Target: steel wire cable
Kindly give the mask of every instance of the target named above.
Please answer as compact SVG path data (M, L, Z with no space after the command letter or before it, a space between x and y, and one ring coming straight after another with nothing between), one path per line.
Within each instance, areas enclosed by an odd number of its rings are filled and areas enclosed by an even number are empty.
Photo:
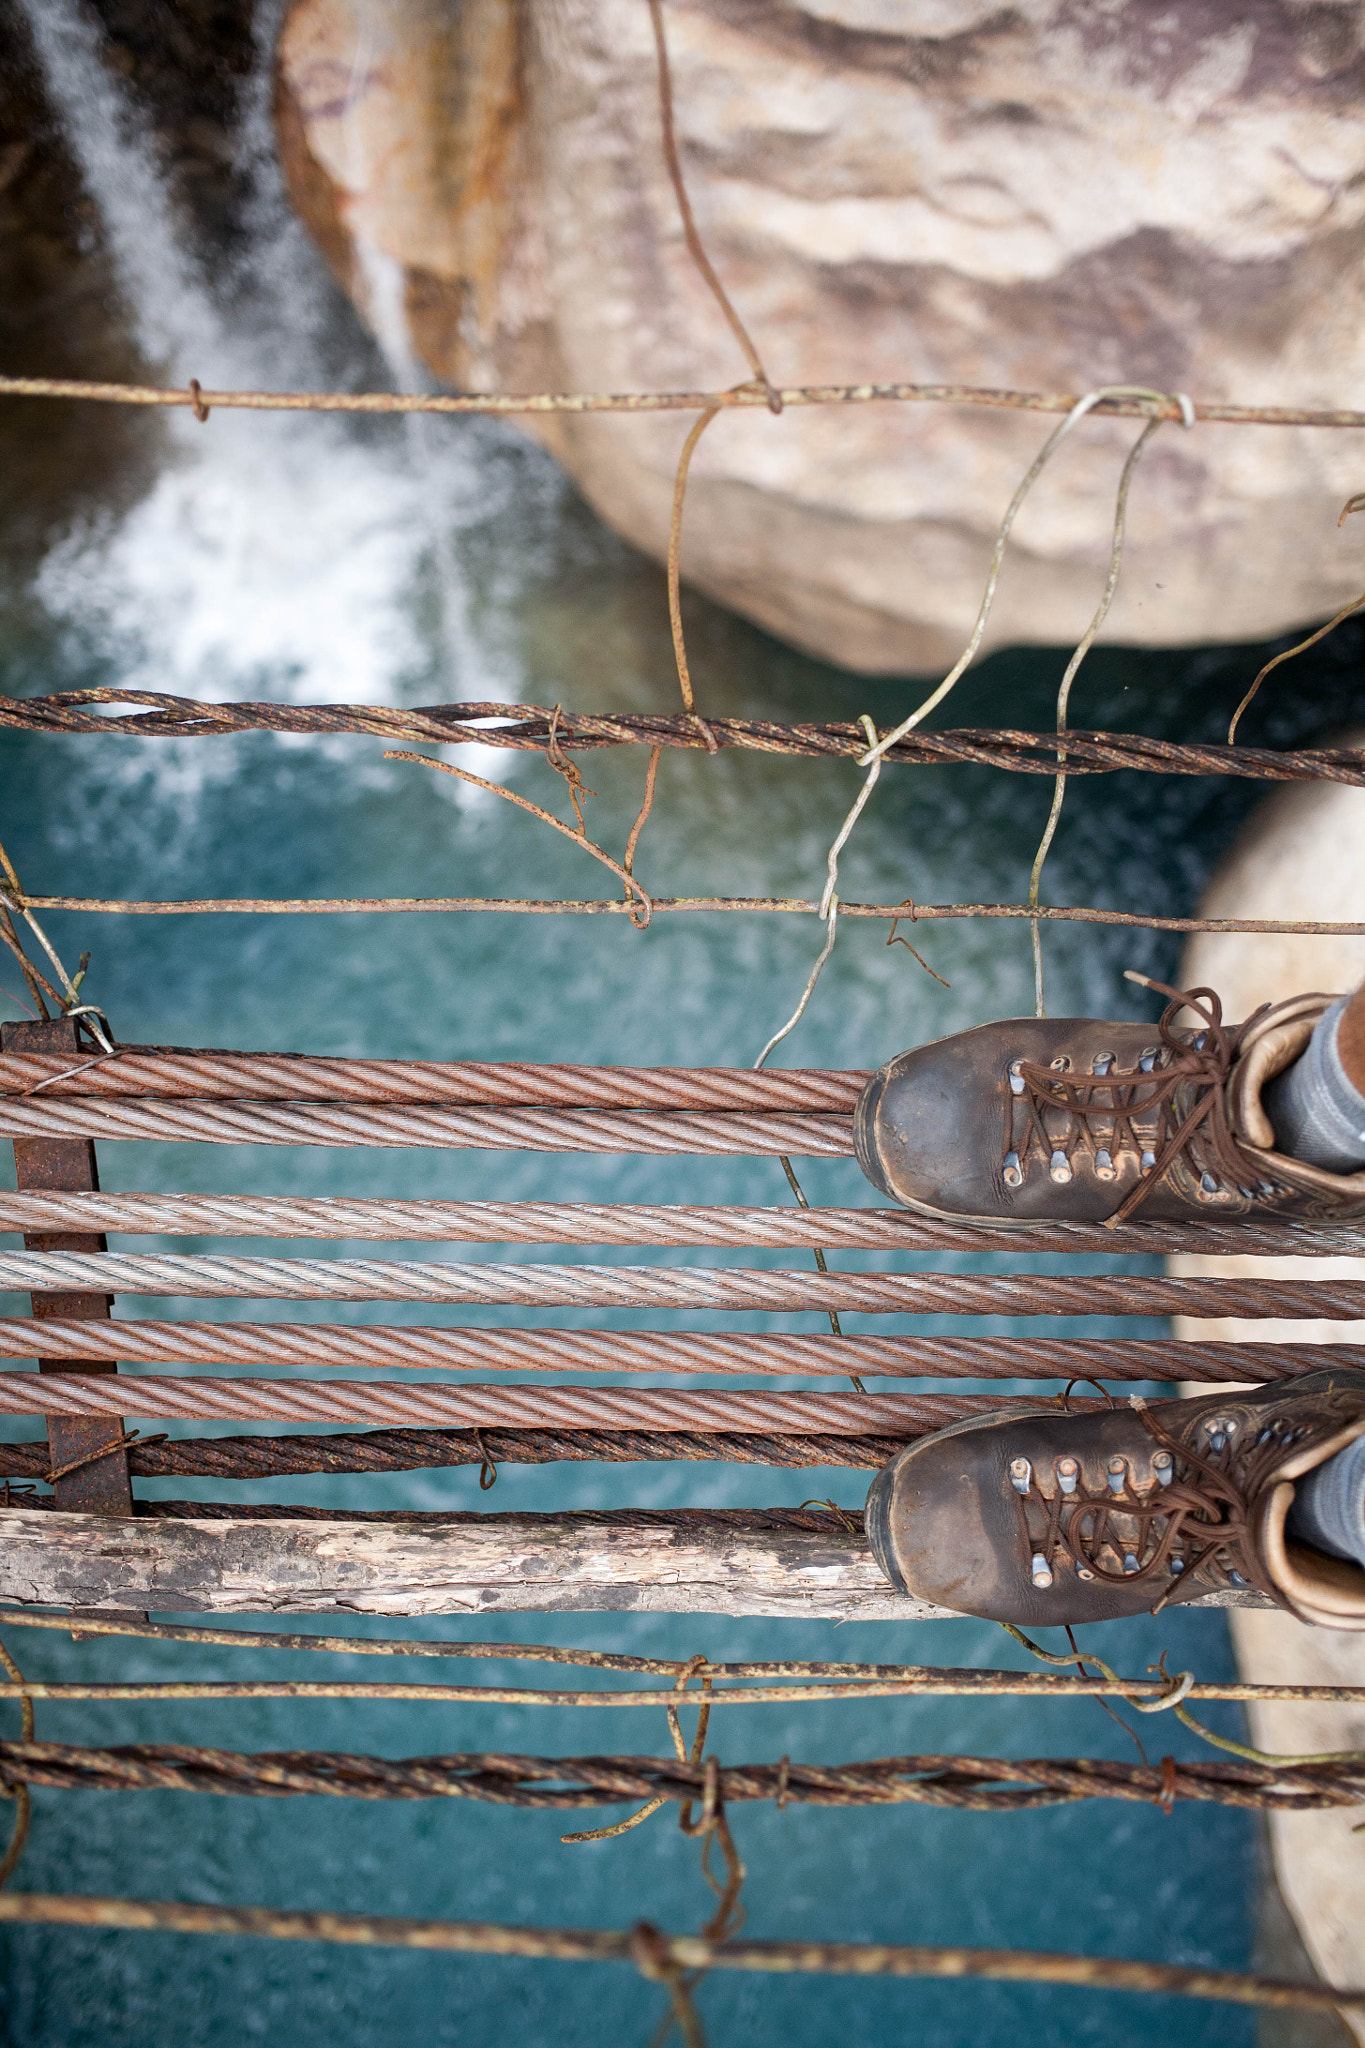
M648 713L586 714L526 705L479 702L396 709L355 704L299 705L265 702L211 702L167 694L105 688L6 701L0 708L0 729L144 737L214 737L259 730L302 734L347 733L439 744L459 743L538 753L631 745L712 751L690 715ZM1173 742L1136 734L1068 730L1064 743L1057 734L1005 728L909 732L885 753L888 762L910 765L978 765L1035 775L1054 776L1063 754L1068 775L1130 771L1365 784L1365 752L1356 748L1275 749ZM785 724L707 716L706 727L718 747L808 758L858 759L867 751L867 736L856 722ZM137 707L129 716L111 717L84 706L115 707Z
M892 1393L791 1393L727 1388L717 1391L642 1388L408 1383L99 1374L0 1372L0 1414L135 1415L160 1419L245 1419L460 1427L469 1429L634 1430L656 1433L734 1431L767 1435L907 1435L974 1412L1037 1406L1020 1399Z
M73 1137L99 1140L447 1148L655 1154L757 1154L844 1157L853 1153L851 1117L842 1116L683 1112L591 1111L524 1108L464 1108L333 1103L287 1104L129 1098L67 1102L33 1094L0 1099L0 1137Z
M730 1766L627 1755L550 1758L501 1753L469 1753L400 1759L317 1751L247 1754L191 1745L146 1743L99 1748L45 1742L0 1742L0 1774L7 1781L58 1789L176 1790L265 1797L316 1796L379 1800L457 1798L535 1810L568 1811L653 1798L700 1801L712 1776L712 1797L725 1805L773 1800L829 1807L908 1804L979 1811L1024 1810L1096 1797L1156 1805L1182 1800L1254 1810L1321 1810L1352 1807L1365 1802L1365 1761L1328 1758L1284 1767L1205 1758L1154 1766L1091 1758L1008 1759L930 1753L827 1766L795 1762Z
M304 1103L516 1108L850 1114L870 1074L864 1071L793 1069L756 1073L747 1068L642 1068L511 1062L413 1061L132 1046L118 1048L115 1056L75 1060L69 1055L8 1050L0 1058L0 1097L22 1096L40 1089L44 1100L113 1097Z
M979 1315L1169 1315L1365 1319L1365 1280L1288 1280L1215 1276L826 1272L789 1269L344 1259L255 1258L213 1255L25 1251L0 1253L0 1291L81 1291L219 1298L413 1302L529 1307L625 1308Z
M1102 1224L1022 1224L937 1220L899 1209L707 1206L416 1200L386 1197L314 1197L118 1192L41 1192L0 1193L0 1230L417 1240L453 1242L788 1249L919 1250L1100 1253L1106 1256L1156 1256L1179 1251L1264 1256L1365 1256L1365 1225L1256 1221L1169 1223L1130 1222L1111 1230Z
M146 1363L475 1370L589 1371L647 1373L994 1378L1097 1378L1133 1381L1180 1379L1217 1383L1266 1382L1321 1368L1321 1346L1310 1344L1233 1343L1152 1339L1001 1338L651 1331L535 1330L304 1323L128 1321L0 1317L0 1357L79 1361L111 1359ZM1365 1369L1365 1346L1333 1346L1332 1361L1345 1369Z
M371 1948L632 1965L653 1983L676 1984L684 1973L735 1970L789 1975L814 1973L1060 1984L1097 1990L1119 1990L1267 2007L1332 2012L1365 2010L1365 1991L1245 1973L1121 1958L1038 1951L921 1945L759 1940L669 1935L642 1921L629 1931L514 1925L80 1895L0 1893L0 1923L175 1932L200 1936L251 1937Z
M318 1434L294 1432L130 1442L125 1452L131 1477L251 1480L318 1473L396 1472L468 1465L541 1464L564 1461L637 1462L729 1462L797 1469L825 1466L869 1470L884 1466L908 1441L976 1413L1009 1405L999 1398L943 1395L920 1397L916 1422L893 1435L769 1434L733 1430L507 1429L490 1426L476 1429L400 1428ZM46 1479L52 1458L46 1442L0 1442L0 1478Z

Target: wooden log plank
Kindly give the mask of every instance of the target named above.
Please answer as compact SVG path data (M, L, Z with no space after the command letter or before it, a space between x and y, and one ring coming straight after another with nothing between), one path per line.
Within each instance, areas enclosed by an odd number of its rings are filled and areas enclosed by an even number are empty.
M128 1610L412 1616L530 1611L641 1612L851 1620L952 1619L951 1611L898 1595L885 1581L860 1534L718 1529L700 1532L640 1524L586 1525L572 1514L528 1527L491 1515L484 1523L389 1523L134 1519L116 1526L99 1516L0 1508L0 1601L103 1613ZM1231 1594L1214 1604L1243 1604L1248 1596Z

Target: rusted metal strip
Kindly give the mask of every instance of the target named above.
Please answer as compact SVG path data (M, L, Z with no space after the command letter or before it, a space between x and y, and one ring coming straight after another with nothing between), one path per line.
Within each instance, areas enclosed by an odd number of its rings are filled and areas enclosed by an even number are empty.
M637 1373L927 1377L1147 1381L1268 1382L1321 1368L1323 1347L1313 1344L1211 1343L1156 1339L999 1338L672 1331L506 1329L306 1323L137 1321L45 1324L44 1341L54 1361L112 1357L164 1365L250 1365L295 1368L360 1368ZM30 1357L34 1331L26 1318L0 1319L0 1357ZM1332 1346L1333 1364L1365 1370L1365 1345Z
M100 1288L109 1292L225 1298L452 1303L553 1307L984 1315L1126 1315L1365 1319L1365 1280L1286 1280L1213 1276L833 1272L781 1269L397 1260L262 1258L175 1254L0 1253L0 1288Z
M853 1150L851 1117L717 1112L652 1112L313 1103L303 1105L150 1098L68 1101L33 1095L0 1099L0 1136L72 1137L98 1140L502 1149L568 1152L721 1155L850 1156Z
M119 1447L124 1434L123 1419L53 1413L48 1419L48 1441L57 1505L64 1510L131 1516L132 1499L126 1455ZM19 1189L44 1192L99 1190L94 1144L82 1137L31 1136L14 1138L14 1158ZM73 1064L80 1056L77 1025L69 1019L7 1023L0 1032L2 1052L62 1058ZM66 1323L105 1322L111 1314L111 1297L105 1290L76 1286L32 1293L32 1314L37 1323L56 1318ZM27 1232L24 1243L31 1254L103 1254L108 1249L103 1235L69 1230ZM39 1372L74 1371L71 1361L39 1355ZM83 1365L87 1374L116 1374L117 1363L99 1358ZM34 1331L39 1348L42 1332Z
M1179 1251L1258 1256L1365 1256L1365 1224L1296 1224L1289 1222L1130 1223L1111 1230L1102 1225L941 1222L898 1209L628 1205L572 1203L410 1200L387 1198L118 1193L0 1193L0 1230L71 1230L170 1234L575 1245L909 1251L1052 1252L1152 1257Z

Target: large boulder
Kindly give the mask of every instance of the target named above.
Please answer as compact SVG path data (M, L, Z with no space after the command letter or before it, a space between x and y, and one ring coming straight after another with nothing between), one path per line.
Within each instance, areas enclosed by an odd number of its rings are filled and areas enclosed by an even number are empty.
M1091 9L1063 0L667 0L680 148L703 237L776 382L938 381L1070 392L1125 381L1222 400L1320 406L1358 402L1365 385L1365 5L1272 0L1124 0ZM298 206L400 370L420 359L447 384L480 390L617 390L730 386L749 371L686 251L662 158L654 48L646 0L294 0L280 36L278 109L283 156ZM977 604L992 536L1013 488L1051 423L1026 414L937 405L879 405L723 415L700 444L688 506L683 571L700 587L795 643L865 671L930 670L956 653ZM1360 436L1352 431L1206 425L1161 430L1133 492L1128 565L1108 637L1150 645L1258 638L1325 615L1362 584L1359 533L1335 526L1341 501L1365 482ZM1021 515L992 630L996 639L1063 642L1080 632L1100 590L1127 421L1086 421ZM684 417L560 416L529 422L616 529L661 556Z

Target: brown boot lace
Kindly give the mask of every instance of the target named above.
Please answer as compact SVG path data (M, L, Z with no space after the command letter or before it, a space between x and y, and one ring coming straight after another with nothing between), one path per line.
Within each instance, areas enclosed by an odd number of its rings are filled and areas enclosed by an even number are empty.
M1155 981L1150 984L1171 998L1157 1028L1162 1048L1150 1068L1117 1069L1074 1077L1055 1067L1022 1059L1012 1064L1005 1110L1004 1160L1006 1179L1017 1185L1031 1154L1040 1150L1056 1177L1069 1180L1074 1152L1087 1149L1096 1157L1098 1177L1117 1177L1112 1155L1130 1150L1139 1156L1142 1179L1107 1222L1110 1228L1128 1219L1198 1135L1200 1158L1190 1162L1205 1192L1216 1193L1221 1179L1250 1196L1260 1183L1262 1169L1243 1149L1230 1128L1226 1087L1251 1019L1235 1028L1224 1025L1220 997L1210 988L1181 991ZM1176 1033L1173 1019L1188 1006L1204 1020L1195 1033ZM1053 1112L1053 1131L1048 1129L1047 1112Z
M1152 1610L1209 1588L1209 1578L1255 1588L1283 1605L1257 1553L1251 1526L1252 1504L1283 1463L1288 1449L1312 1436L1324 1441L1341 1427L1342 1413L1328 1396L1310 1421L1278 1417L1242 1441L1238 1433L1211 1429L1207 1454L1202 1454L1156 1419L1139 1397L1134 1403L1147 1430L1165 1455L1171 1476L1140 1493L1125 1459L1112 1459L1104 1491L1089 1488L1077 1460L1059 1460L1057 1493L1045 1494L1031 1471L1027 1488L1015 1492L1021 1530L1036 1572L1049 1570L1059 1553L1069 1557L1079 1576L1119 1586L1161 1579L1163 1589ZM1123 1561L1120 1570L1108 1568L1100 1560L1106 1549Z

